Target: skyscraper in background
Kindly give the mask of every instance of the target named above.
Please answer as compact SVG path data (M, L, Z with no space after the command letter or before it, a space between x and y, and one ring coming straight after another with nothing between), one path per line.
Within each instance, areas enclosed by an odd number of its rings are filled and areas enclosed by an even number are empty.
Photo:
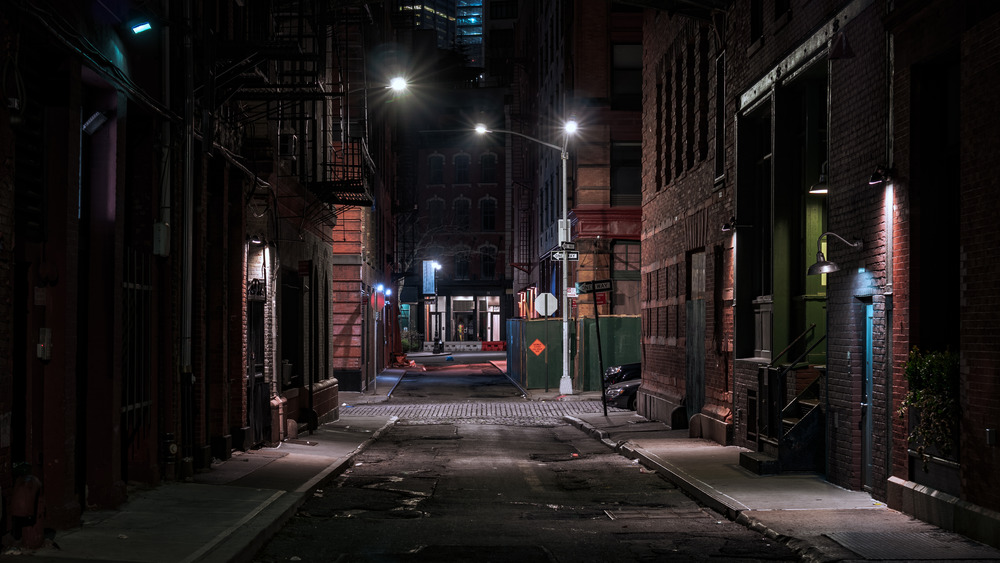
M418 29L433 29L436 33L437 47L445 49L454 49L466 56L470 67L485 67L484 38L484 0L424 0L420 2L404 3L400 5L400 12L411 14L414 27Z
M485 67L483 40L484 36L484 0L457 0L456 37L456 46L468 59L469 67Z
M412 15L414 27L418 29L434 29L437 37L437 47L446 49L454 47L456 35L456 0L423 0L408 3L404 2L400 4L400 11L404 13L408 12Z

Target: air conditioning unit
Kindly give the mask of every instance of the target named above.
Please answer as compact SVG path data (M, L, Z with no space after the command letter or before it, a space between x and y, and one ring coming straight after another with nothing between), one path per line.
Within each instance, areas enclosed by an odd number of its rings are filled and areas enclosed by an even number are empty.
M287 133L281 133L278 138L279 150L279 156L283 158L289 158L294 159L297 154L297 137L295 134Z

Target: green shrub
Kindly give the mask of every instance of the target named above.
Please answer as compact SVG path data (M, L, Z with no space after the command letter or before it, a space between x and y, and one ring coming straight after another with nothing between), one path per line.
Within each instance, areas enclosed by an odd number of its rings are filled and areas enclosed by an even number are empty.
M902 402L899 414L905 420L912 409L915 420L908 437L908 441L920 456L926 472L930 451L947 458L955 450L960 414L959 389L959 358L949 351L922 352L916 347L912 348L903 374L909 383L909 390Z
M402 344L403 352L421 351L423 348L423 334L415 331L406 330L402 332Z

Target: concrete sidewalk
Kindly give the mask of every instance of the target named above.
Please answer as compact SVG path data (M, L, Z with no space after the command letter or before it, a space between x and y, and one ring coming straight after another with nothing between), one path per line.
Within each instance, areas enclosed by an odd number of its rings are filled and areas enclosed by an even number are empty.
M648 420L632 412L615 412L607 414L585 414L565 419L625 456L659 472L691 496L726 517L788 544L807 561L890 560L909 561L1000 560L999 550L912 518L872 499L868 493L843 489L814 474L757 475L741 467L738 459L742 448L722 446L712 441L688 437L688 430L671 430L662 423Z

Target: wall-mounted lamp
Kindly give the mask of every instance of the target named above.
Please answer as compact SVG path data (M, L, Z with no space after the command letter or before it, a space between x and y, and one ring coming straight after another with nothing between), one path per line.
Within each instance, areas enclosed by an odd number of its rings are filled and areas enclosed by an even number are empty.
M824 162L821 168L821 172L817 182L810 187L809 192L810 194L819 195L824 195L828 193L827 174L828 166L828 162Z
M257 235L253 235L249 239L252 244L258 245L262 243L264 241Z
M721 228L721 232L729 232L737 230L739 228L749 228L753 226L751 225L737 224L735 216L732 216L730 220L723 224Z
M838 265L831 261L827 261L822 251L822 238L829 236L833 236L849 246L860 249L862 246L862 241L859 239L852 243L847 241L842 237L832 232L825 232L817 238L817 250L816 263L809 267L807 273L809 275L825 274L835 272L840 269Z
M98 131L109 119L113 114L114 110L108 109L110 110L96 111L82 124L81 129L82 132L88 135L92 135Z
M886 167L883 165L878 165L868 181L869 185L877 185L888 181L895 175L895 169L891 167Z

